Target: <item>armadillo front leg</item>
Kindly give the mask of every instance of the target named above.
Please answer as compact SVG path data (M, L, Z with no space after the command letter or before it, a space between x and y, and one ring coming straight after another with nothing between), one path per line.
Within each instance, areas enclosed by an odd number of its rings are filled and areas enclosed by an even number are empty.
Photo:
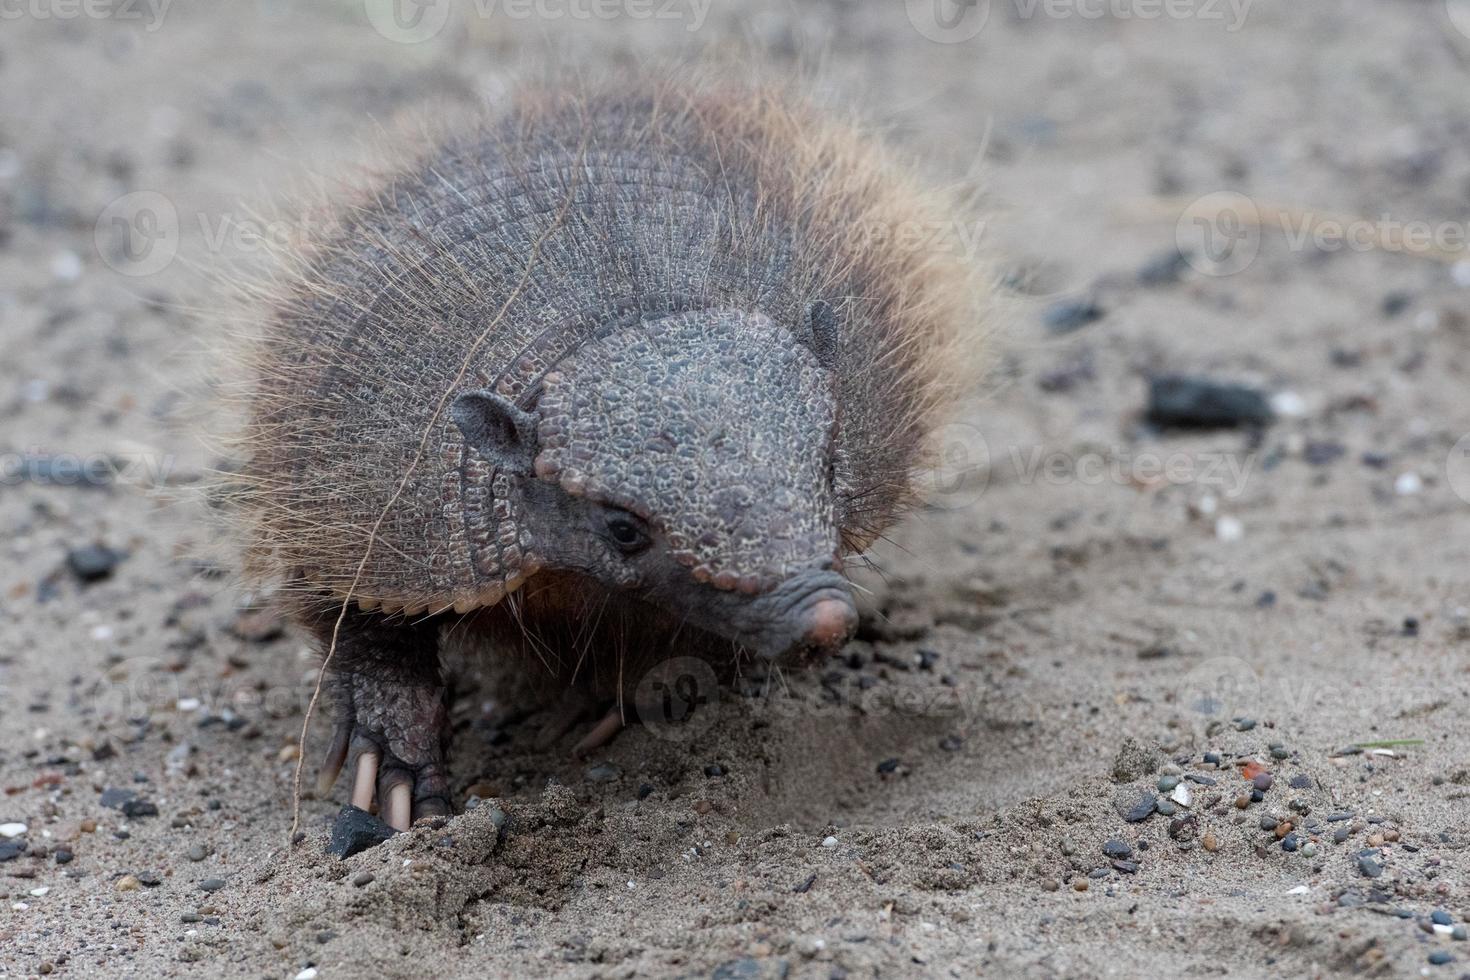
M438 659L438 621L404 622L353 610L343 618L328 670L328 687L335 703L336 727L318 779L319 793L326 794L347 760L352 780L351 803L367 811L376 797L381 818L400 831L421 817L449 814L451 805L444 762L448 734L446 693ZM311 622L327 650L337 621L336 609Z

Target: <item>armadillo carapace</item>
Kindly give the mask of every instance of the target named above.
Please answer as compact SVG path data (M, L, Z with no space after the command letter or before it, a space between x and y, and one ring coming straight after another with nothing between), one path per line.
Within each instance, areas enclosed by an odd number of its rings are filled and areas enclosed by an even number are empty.
M394 826L449 810L440 638L447 628L482 636L493 653L622 705L646 665L676 655L720 661L831 652L847 641L857 623L843 559L864 549L914 501L914 477L939 412L954 396L983 315L983 288L970 263L931 231L962 219L961 202L925 188L875 140L771 89L647 80L608 86L538 86L475 125L459 127L342 209L331 233L308 245L274 291L253 374L245 474L251 569L290 588L303 622L326 642L343 614L329 671L340 719L322 776L330 783L351 753L355 804L378 806ZM609 716L592 738L617 730Z

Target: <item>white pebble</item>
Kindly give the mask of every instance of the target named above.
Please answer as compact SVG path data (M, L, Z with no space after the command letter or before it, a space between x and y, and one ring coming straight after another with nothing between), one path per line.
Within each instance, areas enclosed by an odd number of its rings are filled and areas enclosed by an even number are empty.
M22 912L28 910L30 906L24 902L16 902L11 905L13 911Z
M1289 895L1304 895L1310 892L1309 886L1304 884L1293 887L1285 894Z
M1417 473L1410 471L1399 475L1395 481L1395 492L1402 496L1411 496L1420 493L1423 488L1423 481Z
M80 278L83 270L82 259L74 252L66 250L56 254L53 258L51 264L51 271L54 278L63 282L72 282Z
M1200 514L1207 517L1215 515L1218 509L1218 499L1212 494L1206 494L1198 500L1197 508Z
M177 710L181 712L190 712L197 711L201 706L201 701L196 698L180 698L176 704Z
M1192 794L1187 784L1181 781L1174 789L1171 794L1171 799L1177 804L1186 808L1190 807L1192 802Z
M628 880L626 883L627 888L630 890L636 889L636 884L634 880Z
M43 897L50 891L50 886L42 886L30 890L28 894L32 897L38 898Z
M25 833L28 829L26 823L16 822L0 824L0 835L8 839L17 837Z
M821 842L823 847L829 848L836 847L838 843L838 839L834 836L828 836Z
M1215 530L1217 539L1224 542L1235 542L1241 540L1244 535L1244 527L1240 519L1227 515L1221 517L1216 521Z
M318 970L314 967L309 967L302 970L295 976L295 980L315 980L318 976Z
M1306 400L1296 392L1288 390L1276 393L1270 399L1271 408L1279 416L1290 418L1298 418L1304 416L1307 412Z

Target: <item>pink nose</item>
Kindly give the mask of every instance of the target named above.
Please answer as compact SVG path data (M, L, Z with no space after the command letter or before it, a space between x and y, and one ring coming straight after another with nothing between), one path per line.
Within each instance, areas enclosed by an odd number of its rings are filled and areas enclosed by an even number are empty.
M850 637L856 626L856 612L850 602L834 598L818 600L805 614L806 627L802 640L809 646L829 649L839 646Z

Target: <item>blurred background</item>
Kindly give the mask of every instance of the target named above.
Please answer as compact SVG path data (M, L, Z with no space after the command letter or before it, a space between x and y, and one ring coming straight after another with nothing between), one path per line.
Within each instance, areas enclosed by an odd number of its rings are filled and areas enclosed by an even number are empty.
M1320 975L1465 969L1466 833L1470 467L1470 100L1470 0L839 0L775 3L722 0L0 0L0 774L0 868L14 913L0 928L0 974L212 968L273 977L468 969L523 974L867 975L899 972L1098 976L1122 955L1133 969ZM841 671L788 681L801 710L753 724L737 705L688 743L627 732L595 773L490 725L484 692L455 707L467 747L456 762L456 794L501 800L527 831L494 846L465 828L463 850L395 843L428 874L282 854L296 744L315 661L260 597L232 588L233 558L199 498L219 454L211 400L224 339L249 318L227 292L295 239L299 194L357 187L401 119L495 102L525 75L733 56L757 73L798 74L822 103L862 113L941 181L978 181L987 217L908 231L993 263L1011 309L988 382L943 434L930 507L893 535L854 657ZM1256 801L1231 760L1255 760L1278 784ZM311 834L336 804L308 801Z

